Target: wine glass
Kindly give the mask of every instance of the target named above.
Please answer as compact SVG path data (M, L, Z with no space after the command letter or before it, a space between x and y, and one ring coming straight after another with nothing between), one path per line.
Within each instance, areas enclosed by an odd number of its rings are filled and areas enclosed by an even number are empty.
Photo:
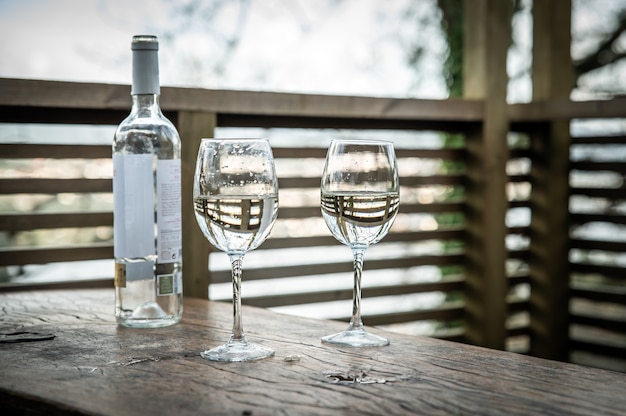
M377 243L387 234L399 210L399 183L393 143L382 141L361 141L333 140L328 150L321 181L321 207L322 215L333 236L340 242L350 247L354 258L353 314L348 328L343 332L323 337L322 341L326 343L358 347L383 346L389 344L389 340L367 332L362 322L360 309L361 295L361 279L364 254L369 245Z
M267 139L202 139L198 153L194 178L193 198L195 215L202 232L212 245L228 254L232 268L233 298L233 329L229 341L223 345L202 352L201 357L216 361L248 361L268 357L274 354L273 350L248 342L242 328L241 289L242 261L244 256L248 251L256 249L268 236L277 217L278 205L278 184L271 147Z

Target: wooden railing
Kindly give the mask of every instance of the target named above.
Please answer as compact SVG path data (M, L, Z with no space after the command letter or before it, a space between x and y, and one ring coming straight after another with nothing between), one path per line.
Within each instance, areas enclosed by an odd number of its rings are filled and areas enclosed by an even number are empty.
M570 193L572 200L570 218L572 233L570 244L570 260L571 278L570 282L571 352L575 360L593 364L603 357L625 359L624 342L626 338L626 235L624 229L626 218L624 207L626 203L626 191L624 180L626 173L626 163L622 157L626 142L626 137L622 135L605 136L576 136L572 138L572 150L577 153L579 149L592 148L593 152L574 159L571 164L573 175ZM599 233L593 231L592 227L604 227Z
M607 101L573 102L564 99L509 106L513 130L526 132L531 138L531 182L533 189L530 205L533 220L530 228L531 246L529 252L531 294L529 308L531 324L530 353L534 355L550 355L550 349L562 359L626 372L625 352L626 318L626 269L623 262L624 236L620 226L624 223L625 213L620 207L626 197L622 187L624 164L619 158L620 146L624 144L623 137L600 132L599 136L580 133L570 121L578 124L600 119L606 125L625 121L624 98ZM606 225L600 239L592 237L582 228L593 223ZM593 146L600 160L577 156L581 146ZM555 210L555 201L564 201L565 210ZM563 232L558 235L551 234L555 223ZM564 183L563 187L550 186L553 182ZM554 338L553 344L537 340ZM575 199L581 196L589 200L580 202ZM569 130L574 132L570 139Z
M331 237L322 220L319 205L320 173L328 141L334 134L344 137L383 136L395 142L401 177L401 211L388 236L365 255L363 319L367 325L384 325L395 330L412 332L428 323L432 335L476 343L481 338L479 317L487 315L485 301L503 303L502 314L488 319L501 325L502 342L508 349L542 355L542 345L552 343L542 323L560 324L568 334L570 317L575 329L580 325L612 333L591 343L579 338L576 331L566 337L566 355L578 360L581 351L618 359L624 356L624 315L597 315L598 308L588 302L610 303L613 308L625 308L625 294L622 267L572 262L574 273L604 274L620 283L607 289L582 287L576 280L552 292L542 267L571 263L567 257L544 260L553 244L571 244L572 249L623 251L623 243L572 239L567 235L547 235L542 231L545 223L555 217L575 224L598 220L624 224L623 212L584 213L553 212L544 209L542 185L552 179L541 172L564 167L563 176L569 176L569 166L551 166L550 140L552 124L576 118L626 117L624 100L579 103L559 101L512 105L506 110L512 132L519 132L519 140L504 149L508 173L485 168L503 154L486 151L487 141L482 140L485 118L482 100L424 100L163 88L161 104L167 116L177 125L183 144L184 295L208 297L210 281L212 297L227 299L230 275L222 254L214 251L200 232L192 213L191 180L200 138L231 134L229 128L248 129L237 133L270 135L279 172L280 198L279 219L271 236L261 247L245 257L243 302L300 314L346 320L350 312L351 268L350 251ZM22 203L21 210L4 208L0 215L0 229L8 245L0 250L0 266L10 267L57 262L112 258L111 172L101 177L35 177L6 171L0 179L0 197L19 199L26 195L97 195L88 208L37 210L34 203ZM57 124L113 126L126 116L130 103L129 86L0 79L0 123L41 124ZM93 164L110 164L110 145L86 145L79 134L60 145L12 141L0 144L0 163L56 159L60 165L81 159ZM484 213L501 204L530 213L531 222L515 222L506 227L508 250L500 240L497 247L488 236L490 224L505 226L506 206L501 217L484 218ZM32 230L99 230L91 240L58 241L56 236L44 244L21 243ZM502 265L497 293L485 292L483 262ZM570 192L621 200L620 190L574 189ZM101 270L102 278L74 284L112 286L112 270ZM499 193L481 191L500 182L509 190L507 199L488 200ZM623 164L603 165L623 173ZM575 162L572 169L590 167L586 162ZM5 290L17 288L15 283L3 285ZM493 182L489 175L507 175ZM612 143L607 139L596 139L598 143Z

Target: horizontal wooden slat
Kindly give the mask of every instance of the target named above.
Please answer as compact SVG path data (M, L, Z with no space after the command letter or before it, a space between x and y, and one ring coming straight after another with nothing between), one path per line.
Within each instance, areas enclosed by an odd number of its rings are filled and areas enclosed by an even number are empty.
M532 158L532 152L530 148L514 148L509 150L509 160L518 159L528 158Z
M417 148L411 149L396 147L395 152L397 158L447 159L463 161L466 156L466 150L463 148ZM283 159L297 159L306 158L325 159L327 151L326 147L273 147L272 151L274 158L278 160Z
M507 276L507 283L509 288L511 288L517 285L530 283L530 277L528 273L519 273L521 274L510 275L512 276Z
M6 231L24 231L40 229L50 229L65 228L86 227L109 226L113 225L113 212L79 212L77 213L18 213L4 214L0 215L0 229Z
M262 307L275 307L293 305L307 304L352 299L353 292L351 288L342 290L330 290L301 293L292 293L253 297L244 297L241 301L245 304ZM464 284L462 278L457 278L453 279L446 279L445 281L421 283L403 285L383 286L363 288L363 296L369 298L384 296L402 295L418 293L424 293L438 291L447 293L462 290Z
M400 207L400 213L405 214L431 214L457 212L462 212L463 203L459 202L443 202L441 203L415 204L402 204ZM321 217L321 212L319 206L302 206L300 207L279 207L278 218L281 219L291 219L317 217Z
M257 115L230 113L217 113L217 127L287 128L299 129L303 128L318 129L327 129L382 130L422 130L460 133L465 132L470 127L475 128L479 125L479 121L467 120L445 120L416 118L398 119L383 117L374 117L361 118L350 116L343 117L326 115L320 116L292 115L273 114Z
M352 262L341 262L339 263L303 264L291 266L285 266L267 267L256 269L248 269L244 268L244 279L251 280L292 277L310 275L318 275L334 273L347 273L352 271ZM429 255L406 257L396 259L374 260L369 260L365 262L364 270L370 270L391 269L396 268L400 269L426 265L447 265L462 264L464 257L462 254L445 254L443 255ZM231 274L229 270L227 271L214 271L211 276L211 283L226 283L231 281Z
M574 225L580 225L591 222L607 222L615 224L626 224L626 215L622 214L606 213L597 214L599 213L570 213L570 223Z
M622 118L626 118L626 98L614 98L610 100L584 101L572 101L568 99L556 99L537 101L530 103L513 104L508 106L508 112L509 118L513 123L526 122L542 122L554 120L568 120L576 118L610 118L615 117Z
M345 129L426 130L448 132L463 132L469 125L478 124L480 120L445 119L446 115L442 113L441 118L411 118L398 114L398 119L394 116L377 115L373 112L367 118L359 118L353 114L342 115L340 111L335 114L307 115L318 111L327 100L322 98L319 105L309 111L299 112L287 111L281 108L272 114L271 110L275 104L270 96L266 107L262 103L258 108L251 110L255 113L261 108L267 107L270 111L257 114L233 112L229 114L225 108L206 110L195 109L210 114L216 114L217 127L229 127L278 128ZM44 106L4 106L0 104L0 122L23 123L77 124L117 125L128 115L129 101L125 109L119 110L111 109L73 108L71 103L67 103L68 107ZM164 105L169 101L165 99L161 100L164 116L176 122L178 111L196 111L192 109ZM330 97L331 103L341 97ZM259 93L269 95L273 93Z
M509 208L530 208L530 201L528 200L510 200L512 201L508 201L508 204Z
M298 207L279 207L278 214L278 219L302 219L314 217L321 217L321 212L320 207L312 206L302 206Z
M44 264L58 262L109 259L113 259L113 248L112 244L93 244L91 245L86 245L66 247L46 247L26 248L20 247L4 248L0 249L0 265L6 266L13 265Z
M461 213L464 206L463 202L445 202L441 203L417 204L406 205L408 204L401 205L400 210L400 214L432 214L458 212ZM316 217L321 217L321 212L319 206L305 206L301 207L283 207L279 208L278 219L292 219Z
M527 325L520 325L522 326L517 326L507 327L506 330L506 336L508 337L529 336L530 334L530 327Z
M131 103L129 98L126 109L86 108L81 108L69 107L73 101L76 101L76 97L70 97L67 103L59 107L39 104L23 106L5 106L0 104L0 122L15 123L35 123L56 124L79 125L109 125L113 126L117 125L128 115ZM171 113L164 111L165 116L171 120L175 119ZM0 99L4 97L0 94Z
M508 258L510 259L514 259L528 261L529 256L529 252L528 249L516 249L514 250L508 250Z
M570 195L580 195L595 198L603 198L617 200L621 200L626 199L626 190L619 188L607 188L575 187L571 187L570 190ZM626 171L626 164L625 166L625 173Z
M327 148L319 147L272 147L272 153L275 160L286 159L325 159L327 151Z
M82 178L70 179L44 178L14 178L10 179L0 179L0 194L29 193L83 192L112 192L111 179L86 179ZM420 177L401 178L401 186L407 186L446 185L455 185L462 184L463 178L458 176L442 176ZM312 188L319 189L320 185L320 178L279 178L279 189L302 188ZM57 191L50 191L51 188L59 190ZM108 187L105 182L109 182Z
M433 309L418 310L384 314L376 314L368 315L367 311L363 311L363 317L365 325L374 326L396 324L410 322L429 320L448 321L459 320L463 318L465 312L463 302L455 302L446 304ZM346 317L340 320L346 321L350 318Z
M426 186L441 185L463 185L465 182L465 175L453 174L455 175L442 175L420 176L404 176L400 177L400 185L408 187Z
M0 158L9 159L25 159L40 158L63 159L110 159L112 154L112 149L110 145L87 145L79 144L63 145L18 143L20 144L0 144Z
M530 174L520 174L518 175L508 175L508 181L511 183L530 182L531 178Z
M572 136L572 145L589 145L587 144L596 145L619 145L626 144L626 136L622 135L615 135L611 136Z
M626 288L618 288L606 287L601 287L588 288L576 287L572 287L570 290L570 294L571 298L581 298L594 301L613 303L624 305L626 305Z
M40 290L48 290L53 289L57 290L70 289L87 289L110 288L114 285L113 277L108 278L76 280L69 280L53 282L35 283L0 283L0 293L5 292L31 291ZM107 273L103 273L105 276Z
M381 242L381 243L400 242L411 242L431 240L439 240L444 241L464 238L465 230L461 227L442 228L444 227L434 230L410 232L391 232L387 234Z
M279 190L295 188L295 189L314 188L319 189L321 182L321 177L294 177L280 178L279 176Z
M570 270L574 272L592 274L599 274L618 279L623 279L626 281L626 267L602 265L588 263L584 263L570 262Z
M588 250L599 250L619 252L626 252L626 242L612 241L597 240L583 239L573 238L570 240L571 248L574 248Z
M337 240L332 236L328 235L329 236L295 237L274 238L272 237L268 238L257 250L295 248L301 248L323 246L329 246L338 244Z
M573 324L583 325L606 330L620 333L626 335L626 319L619 319L586 315L583 315L579 313L573 313L570 317L570 322ZM626 349L626 343L625 346Z
M112 179L86 179L82 178L70 179L57 179L47 178L43 179L37 178L18 178L14 179L0 179L0 194L45 194L68 193L112 193Z
M407 232L397 233L393 232L386 235L380 243L394 243L403 242L407 243L431 240L439 240L443 241L452 240L461 240L464 236L464 231L461 227L460 228L444 229L428 231ZM300 248L322 246L335 246L339 244L335 238L330 235L326 236L300 237L287 237L275 238L271 237L262 244L258 250L292 248Z
M526 299L515 299L517 300L512 300L507 302L507 309L510 314L515 313L521 312L528 311L530 307L530 302Z
M404 214L423 214L427 213L431 214L444 213L452 213L454 212L461 213L465 207L464 202L460 201L452 201L448 202L442 202L423 204L401 204L399 213Z
M483 116L484 107L482 102L465 100L423 100L363 97L310 95L283 93L209 90L163 87L161 106L167 111L175 110L202 111L216 113L249 114L253 115L276 114L295 116L317 117L374 118L412 120L480 121ZM119 85L77 83L20 79L0 79L0 106L17 108L38 106L53 108L124 110L129 109L129 85ZM551 100L509 105L508 110L510 120L515 123L523 121L547 121L555 119L566 119L592 117L625 117L626 98L615 98L605 101L575 102L567 99Z
M455 328L449 328L435 329L435 332L429 335L429 337L456 342L463 343L467 343L467 340L465 338L464 327L457 327Z
M593 341L586 340L572 339L570 342L570 346L572 351L583 351L591 353L610 357L614 358L623 359L626 357L626 347L619 346L600 343L599 340Z
M271 115L338 118L408 120L470 121L475 122L482 119L483 111L483 102L453 99L443 100L426 100L348 96L334 96L286 93L216 90L164 87L161 90L161 105L164 110L208 112L212 113L256 116ZM104 109L128 109L130 105L130 87L126 85L99 84L0 78L0 106L39 106L57 108Z
M586 161L575 161L571 163L571 170L592 171L608 171L617 172L622 174L626 174L626 163L620 162L608 162Z
M416 158L439 159L444 159L464 161L467 155L467 151L463 148L452 148L430 149L412 149L396 148L395 153L397 158Z
M507 227L507 233L510 234L520 235L524 235L528 236L530 232L530 226L509 226L511 227Z

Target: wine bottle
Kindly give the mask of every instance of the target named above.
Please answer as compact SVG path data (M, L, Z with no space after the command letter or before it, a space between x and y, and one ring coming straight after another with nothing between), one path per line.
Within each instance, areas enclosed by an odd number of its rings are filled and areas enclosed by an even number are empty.
M132 66L132 106L130 114L117 127L112 145L114 210L115 304L115 316L119 325L130 327L160 327L174 324L182 318L182 242L180 138L174 126L162 113L159 102L160 90L158 64L158 40L156 36L133 36L131 47L133 59Z

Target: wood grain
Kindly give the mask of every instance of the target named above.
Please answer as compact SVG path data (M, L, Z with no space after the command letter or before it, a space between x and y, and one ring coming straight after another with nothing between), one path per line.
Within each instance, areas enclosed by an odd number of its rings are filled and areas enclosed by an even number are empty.
M337 96L249 91L237 91L163 87L161 91L161 106L164 111L182 111L233 114L239 116L269 116L341 118L349 119L416 120L456 122L456 121L475 122L481 119L483 111L482 103L478 101L453 99L441 100L426 100L353 96ZM0 106L15 107L19 106L32 107L68 108L127 111L131 102L129 85L99 84L0 78Z
M256 362L227 364L206 361L199 356L200 351L223 342L229 335L231 312L230 304L187 298L182 323L168 328L145 330L118 329L112 317L114 296L112 290L51 291L0 294L0 328L3 333L18 331L49 332L56 336L52 341L0 344L0 408L32 414L88 414L119 415L142 414L230 414L234 415L295 414L560 414L591 414L620 415L626 407L626 378L621 374L433 339L394 334L372 329L391 338L390 347L358 349L335 348L321 343L319 337L344 328L344 323L289 317L258 308L244 307L244 323L249 339L275 349L275 357Z
M552 359L567 360L570 354L570 270L569 266L570 250L570 225L569 221L571 152L570 120L555 119L530 135L532 156L531 179L532 189L531 196L532 216L530 225L529 266L532 290L530 296L530 353L535 356ZM533 78L533 96L535 100L568 100L574 83L571 56L569 50L571 42L571 11L572 5L570 0L546 0L537 5L533 36L534 45L532 66Z
M464 293L466 308L464 327L467 340L473 344L504 349L506 342L507 295L506 274L507 251L505 244L508 201L506 193L507 180L506 167L509 154L505 138L509 130L509 124L506 100L507 81L506 62L507 52L510 41L510 3L497 0L465 0L464 4L463 49L472 52L463 54L463 96L467 99L479 99L484 102L485 110L483 122L479 128L468 133L465 138L467 150L464 222L466 231L464 242L466 287Z

